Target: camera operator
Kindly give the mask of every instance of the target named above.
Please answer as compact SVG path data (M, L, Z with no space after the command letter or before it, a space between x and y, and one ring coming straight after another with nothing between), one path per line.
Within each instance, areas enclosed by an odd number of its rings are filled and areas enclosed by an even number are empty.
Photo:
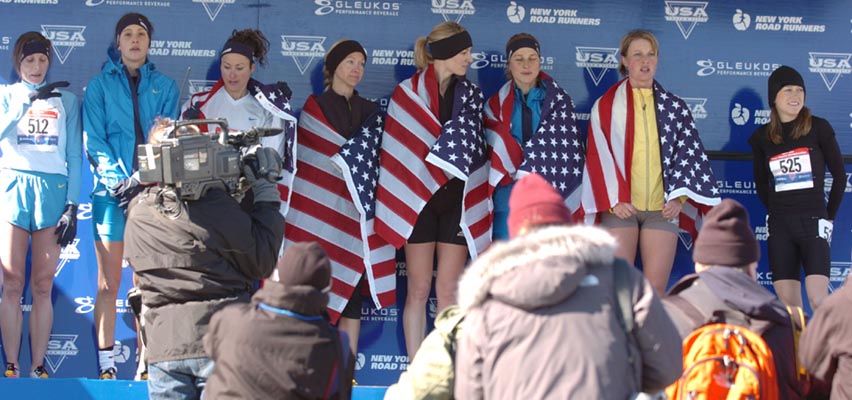
M211 188L198 199L189 201L180 198L179 189L163 184L154 184L146 187L130 202L125 236L125 255L138 277L138 285L142 292L144 333L148 349L149 373L148 385L150 398L199 398L213 369L213 363L204 352L202 338L207 331L210 318L214 313L229 304L249 301L254 280L268 277L274 269L283 237L284 220L278 210L280 203L276 181L281 168L281 160L276 151L270 148L260 148L255 152L257 173L247 166L242 167L244 176L254 193L254 202L251 211L244 212L231 193L219 188ZM152 131L152 138L162 137L172 121L159 122Z

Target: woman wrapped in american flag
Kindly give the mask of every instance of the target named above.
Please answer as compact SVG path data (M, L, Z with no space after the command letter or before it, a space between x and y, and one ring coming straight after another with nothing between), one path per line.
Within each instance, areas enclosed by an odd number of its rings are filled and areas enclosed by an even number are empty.
M644 274L658 293L665 293L675 256L680 228L695 233L695 220L707 209L720 202L716 182L689 108L683 100L663 88L655 79L659 50L657 39L649 31L635 30L622 37L620 49L622 59L619 71L627 77L609 89L593 106L590 119L582 196L583 211L587 217L596 217L616 238L619 245L615 255L633 263L638 246L641 253Z
M408 288L403 315L403 322L407 353L413 357L424 337L426 324L425 309L431 286L432 272L437 253L437 274L436 287L438 312L455 302L457 282L469 255L473 258L490 243L491 230L490 203L487 184L488 162L482 124L483 96L479 88L464 76L472 60L472 38L460 24L449 21L435 26L430 34L417 40L414 47L415 63L418 69L415 75L397 85L390 102L382 140L381 167L377 191L376 232L397 248L404 247L407 266Z
M579 209L583 167L585 158L584 140L577 126L572 99L551 77L541 71L541 59L539 41L528 33L519 33L511 37L506 44L506 56L508 60L507 81L488 101L485 113L485 132L488 144L492 148L489 180L493 193L494 214L493 219L493 240L508 240L509 197L516 180L531 172L539 174L550 182L562 195L569 209L575 212Z
M368 282L374 302L381 308L395 302L395 249L377 237L373 230L376 179L378 172L378 150L382 133L383 117L378 105L360 96L355 88L363 78L367 54L362 45L355 40L341 39L328 50L324 60L325 90L321 94L308 96L299 120L296 175L291 188L291 201L285 224L285 247L298 242L318 242L328 255L332 268L332 286L327 309L332 322L347 332L352 352L356 355L360 328L361 304L360 289L364 281Z

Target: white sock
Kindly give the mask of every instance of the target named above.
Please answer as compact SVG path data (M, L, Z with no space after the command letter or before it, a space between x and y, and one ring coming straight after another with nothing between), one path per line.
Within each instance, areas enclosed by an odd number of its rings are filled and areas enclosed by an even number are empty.
M98 358L100 370L103 371L109 368L115 368L113 348L102 350L98 349Z

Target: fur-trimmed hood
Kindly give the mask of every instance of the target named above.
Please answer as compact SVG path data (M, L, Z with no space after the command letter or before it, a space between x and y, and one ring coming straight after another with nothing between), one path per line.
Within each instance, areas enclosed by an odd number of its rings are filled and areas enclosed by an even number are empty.
M587 278L587 266L612 263L616 246L615 239L604 230L589 226L557 226L540 229L506 242L495 243L474 262L463 275L459 287L459 304L464 311L481 306L489 298L523 309L530 310L557 304L570 297L583 282Z

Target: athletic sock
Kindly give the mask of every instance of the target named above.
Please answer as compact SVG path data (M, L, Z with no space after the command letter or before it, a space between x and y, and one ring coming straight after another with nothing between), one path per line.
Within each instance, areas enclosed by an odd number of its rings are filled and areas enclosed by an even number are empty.
M103 349L98 349L98 357L99 367L101 371L107 370L109 368L115 368L114 355L113 350L115 346L110 346L109 348Z

